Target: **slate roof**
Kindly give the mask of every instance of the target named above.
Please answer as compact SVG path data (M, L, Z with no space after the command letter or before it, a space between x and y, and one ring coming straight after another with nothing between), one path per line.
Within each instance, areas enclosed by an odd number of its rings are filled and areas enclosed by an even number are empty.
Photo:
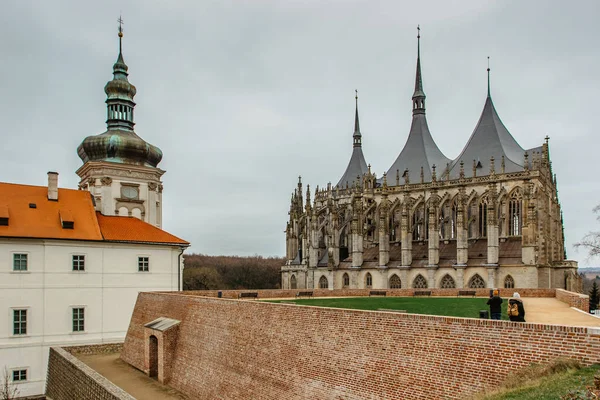
M410 182L415 183L420 182L421 167L423 167L424 173L424 182L431 182L432 173L432 166L436 164L436 173L439 179L440 175L445 169L447 163L451 163L452 160L446 157L438 147L432 137L427 124L426 116L423 112L422 114L414 114L409 135L404 147L397 158L387 172L388 184L395 184L395 179L397 171L402 178L405 169L408 169ZM404 183L403 178L399 182Z
M350 160L346 169L342 177L337 184L341 189L346 187L347 184L350 188L352 186L353 182L355 182L358 176L362 176L363 174L368 173L368 167L363 154L361 147L354 147Z
M368 166L362 151L362 135L360 131L357 101L358 97L356 97L355 122L355 127L353 135L353 151L350 160L346 169L340 180L338 181L337 186L341 189L347 188L345 186L351 187L358 177L362 177L362 175L368 173Z
M495 171L500 173L502 155L505 159L505 172L515 172L523 170L524 149L520 146L504 125L497 113L490 95L488 95L480 118L468 142L460 154L453 162L450 174L450 179L458 179L460 171L460 161L464 161L465 176L472 176L472 170L473 160L482 166L478 169L478 175L488 175L490 170L490 158L494 156ZM540 150L537 148L532 150Z

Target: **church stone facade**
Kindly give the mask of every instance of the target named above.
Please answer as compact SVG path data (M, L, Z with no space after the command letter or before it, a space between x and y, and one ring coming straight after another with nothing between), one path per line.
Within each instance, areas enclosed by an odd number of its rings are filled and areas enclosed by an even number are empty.
M367 163L363 153L357 105L351 159L338 184L316 189L313 197L308 184L305 191L300 178L292 197L286 231L286 264L282 268L282 289L403 288L559 288L581 291L576 261L566 260L562 215L547 137L539 147L523 149L502 123L492 101L488 74L488 91L481 116L465 147L456 159L447 158L435 143L427 125L419 48L416 71L415 89L412 99L412 123L406 144L390 168L378 179Z

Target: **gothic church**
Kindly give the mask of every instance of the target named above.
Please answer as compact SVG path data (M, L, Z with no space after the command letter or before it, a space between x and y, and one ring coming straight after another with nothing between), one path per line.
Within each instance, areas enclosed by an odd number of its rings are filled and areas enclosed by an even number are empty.
M578 291L577 262L566 260L562 214L550 158L548 138L537 148L523 149L502 123L494 106L490 92L488 67L488 90L481 116L465 147L455 159L447 158L436 144L428 128L420 60L420 38L419 34L415 87L412 99L412 123L405 146L387 171L378 180L363 156L358 110L356 106L352 154L346 170L336 185L316 190L312 199L309 185L304 193L301 179L292 195L286 232L286 264L282 268L282 289L409 288L561 288Z

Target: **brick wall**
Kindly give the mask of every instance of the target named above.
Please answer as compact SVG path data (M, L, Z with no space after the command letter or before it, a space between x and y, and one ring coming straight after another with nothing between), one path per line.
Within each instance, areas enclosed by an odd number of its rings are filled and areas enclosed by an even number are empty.
M600 329L408 314L338 309L209 298L173 293L141 293L138 298L121 357L136 368L144 369L144 324L162 316L180 320L178 339L172 362L172 376L170 385L193 398L314 399L334 398L353 399L399 399L464 398L487 387L492 387L504 380L509 372L518 370L534 362L545 363L560 356L576 358L585 364L600 363Z
M589 313L589 296L583 294L571 292L561 289L556 289L556 298L572 307L574 307Z
M453 297L457 296L459 290L476 290L478 297L485 297L489 296L489 289L466 289L379 289L387 291L387 296L397 296L402 297L413 296L414 290L424 290L431 291L431 296L448 296ZM288 290L268 289L262 290L222 290L222 298L237 299L239 294L243 292L257 292L260 298L294 298L297 293L301 291L306 291L307 289L292 289ZM308 289L314 293L314 297L350 297L369 296L370 289L337 289L333 290L325 289ZM505 297L511 297L514 292L518 291L522 297L555 297L555 289L520 289L500 289L500 296ZM213 297L218 297L218 290L202 290L200 291L185 291L181 293L185 295Z
M49 400L62 400L83 399L106 400L136 400L131 396L116 386L64 349L60 348L51 348L49 354L48 369L48 373L46 385L46 395ZM84 347L92 348L89 345ZM84 353L85 349L80 348Z

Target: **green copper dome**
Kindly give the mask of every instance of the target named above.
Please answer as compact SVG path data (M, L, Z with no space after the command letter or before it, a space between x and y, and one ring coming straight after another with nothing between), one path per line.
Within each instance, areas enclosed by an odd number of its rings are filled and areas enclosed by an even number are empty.
M107 131L98 135L86 137L78 148L78 154L84 163L91 161L106 161L156 167L162 158L162 152L159 148L148 143L138 136L134 131L133 115L135 104L133 100L137 90L128 80L128 68L124 61L122 53L122 32L120 28L119 33L120 50L117 60L113 67L113 79L107 83L105 87L107 110Z

